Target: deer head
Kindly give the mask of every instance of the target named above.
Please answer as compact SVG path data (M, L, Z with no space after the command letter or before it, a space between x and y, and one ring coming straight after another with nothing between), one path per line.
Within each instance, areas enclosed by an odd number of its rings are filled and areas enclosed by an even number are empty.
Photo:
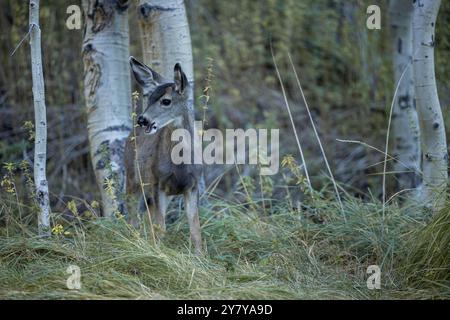
M169 124L175 122L181 122L184 116L188 111L187 104L188 96L187 92L188 81L179 63L174 66L174 77L173 82L168 81L163 77L149 67L135 59L134 57L130 57L130 65L137 82L143 90L143 95L147 97L147 103L142 114L137 117L137 124L145 129L145 134L153 134Z

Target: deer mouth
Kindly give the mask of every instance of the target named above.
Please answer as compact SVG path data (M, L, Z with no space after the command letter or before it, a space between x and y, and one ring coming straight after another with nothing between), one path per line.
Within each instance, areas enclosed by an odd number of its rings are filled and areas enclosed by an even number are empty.
M145 133L150 134L154 134L157 130L156 122L151 122L150 124L146 126L145 131Z

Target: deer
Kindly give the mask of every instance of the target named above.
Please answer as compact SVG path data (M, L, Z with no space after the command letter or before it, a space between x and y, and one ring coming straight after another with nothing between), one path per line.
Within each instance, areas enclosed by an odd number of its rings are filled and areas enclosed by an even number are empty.
M193 137L194 131L194 123L187 102L191 99L188 88L189 82L179 63L175 64L173 81L168 81L161 75L131 56L129 60L132 72L146 99L146 105L142 106L143 112L136 117L136 135L132 132L126 141L125 150L126 192L130 196L139 194L138 214L142 214L149 209L152 223L164 232L166 211L169 203L174 196L183 195L184 199L184 205L188 220L190 232L190 238L197 254L202 252L202 243L198 209L199 203L199 181L203 170L200 164L174 164L171 158L172 147L177 143L171 140L172 132L179 128L186 129Z

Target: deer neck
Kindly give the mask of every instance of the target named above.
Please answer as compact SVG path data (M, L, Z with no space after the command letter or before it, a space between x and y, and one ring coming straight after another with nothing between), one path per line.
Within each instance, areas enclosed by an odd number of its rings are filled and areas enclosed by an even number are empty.
M183 115L176 119L166 126L163 130L162 137L162 142L163 140L165 145L164 150L171 150L173 146L179 143L178 141L172 141L172 134L175 130L180 129L184 129L188 131L193 138L194 134L194 120L189 113L184 113ZM172 146L169 148L166 146Z
M184 129L188 130L192 135L193 131L193 127L194 121L190 115L186 111L183 115L176 119L167 126L167 131L171 134L174 130L179 129Z

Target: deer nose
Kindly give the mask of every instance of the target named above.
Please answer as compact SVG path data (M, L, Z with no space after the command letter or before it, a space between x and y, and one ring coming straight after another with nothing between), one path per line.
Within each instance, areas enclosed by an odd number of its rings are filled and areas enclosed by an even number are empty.
M147 126L149 123L147 119L141 115L142 116L139 116L137 120L137 124L142 127L145 126Z

